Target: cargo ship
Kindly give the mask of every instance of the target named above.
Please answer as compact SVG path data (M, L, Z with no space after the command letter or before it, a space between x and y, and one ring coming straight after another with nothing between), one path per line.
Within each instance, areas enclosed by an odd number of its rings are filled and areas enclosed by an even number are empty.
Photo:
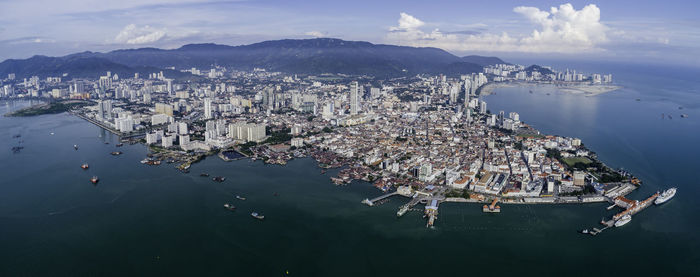
M81 166L82 169L87 170L89 167L88 163L83 163Z
M224 207L229 210L232 211L233 211L237 208L236 207L230 204L226 203L225 205L224 203Z
M262 220L264 219L264 215L262 215L256 212L252 212L251 215L253 217L257 219Z
M623 216L618 220L614 223L615 228L616 227L620 227L630 222L632 218L631 215L627 214Z
M662 192L659 196L654 202L654 204L658 205L662 204L666 202L675 196L677 189L678 188L672 187L674 188L670 188Z
M90 180L93 184L97 184L99 182L99 178L97 176L93 176Z

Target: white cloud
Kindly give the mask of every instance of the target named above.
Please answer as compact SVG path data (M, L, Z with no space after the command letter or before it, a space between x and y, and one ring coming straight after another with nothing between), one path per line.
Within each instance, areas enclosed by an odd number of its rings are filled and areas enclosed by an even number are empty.
M327 33L318 31L310 31L303 34L307 35L305 36L310 36L315 38L326 37L327 35Z
M166 36L166 32L161 29L157 29L146 25L142 27L139 27L134 24L129 24L121 30L117 36L115 37L114 41L118 43L135 44L144 44L156 42L162 39Z
M389 28L388 39L395 43L414 46L424 46L437 47L449 50L458 51L518 52L545 53L571 53L601 51L600 44L608 41L606 34L609 28L600 22L600 10L596 5L592 4L586 6L580 10L576 10L571 4L564 4L557 7L552 7L549 12L533 7L520 6L513 9L514 12L522 15L532 24L537 27L529 34L525 34L512 36L504 32L500 34L487 33L464 35L443 32L438 29L427 32L419 28L426 23L410 15L401 12L398 26Z

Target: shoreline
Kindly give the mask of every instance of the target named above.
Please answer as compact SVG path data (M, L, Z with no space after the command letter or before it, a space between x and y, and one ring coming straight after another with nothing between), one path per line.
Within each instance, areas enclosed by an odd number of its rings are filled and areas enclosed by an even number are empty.
M499 88L520 87L545 86L550 86L561 92L577 95L583 95L587 97L591 97L618 90L624 87L617 85L607 85L577 84L558 84L550 83L528 82L490 82L480 88L480 96L487 96L493 94L495 90Z

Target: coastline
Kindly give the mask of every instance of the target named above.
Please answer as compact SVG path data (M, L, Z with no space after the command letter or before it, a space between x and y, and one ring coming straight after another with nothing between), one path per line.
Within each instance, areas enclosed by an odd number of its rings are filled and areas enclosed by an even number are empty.
M523 82L490 82L481 87L480 91L480 95L485 96L492 94L497 88L520 87L543 86L551 86L564 93L583 95L587 97L595 96L621 89L623 86L613 85L602 85L580 84L563 84L541 83L533 82L535 83Z

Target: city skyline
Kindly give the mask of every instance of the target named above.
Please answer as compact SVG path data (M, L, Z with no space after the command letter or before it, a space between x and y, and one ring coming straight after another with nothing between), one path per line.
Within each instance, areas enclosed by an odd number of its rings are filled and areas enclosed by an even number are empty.
M59 4L39 0L19 2L8 1L0 3L2 11L14 11L3 15L0 30L0 60L29 57L37 54L55 56L84 51L108 51L117 49L146 47L175 48L185 44L210 42L233 45L246 44L275 39L327 37L420 47L438 47L457 55L477 54L498 56L504 58L531 58L636 61L642 60L657 63L692 65L697 62L699 32L696 18L683 2L662 3L635 3L634 11L624 3L593 3L582 1L532 1L528 2L502 1L485 6L472 3L432 3L404 5L392 2L372 3L331 3L315 2L293 3L274 1L123 1L116 3L102 3L98 1L65 1ZM36 9L37 5L47 8Z

